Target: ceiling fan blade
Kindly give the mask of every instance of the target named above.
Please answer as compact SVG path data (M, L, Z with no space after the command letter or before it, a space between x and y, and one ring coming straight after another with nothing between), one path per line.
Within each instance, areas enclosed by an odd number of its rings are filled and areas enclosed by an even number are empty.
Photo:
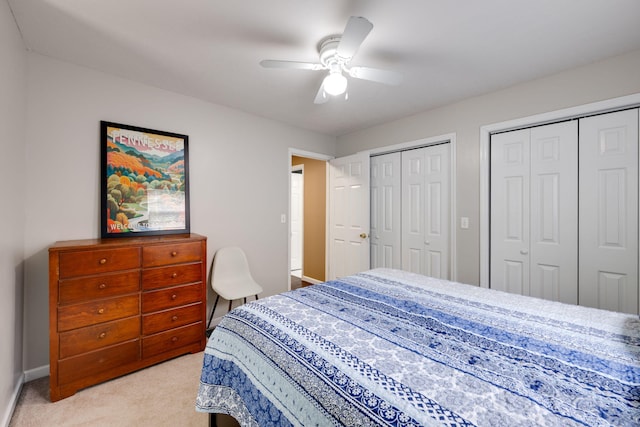
M325 92L324 87L324 81L320 86L319 90L318 91L314 100L314 104L321 104L326 103L329 99L329 95Z
M355 78L372 81L389 85L396 86L402 82L403 76L399 73L392 71L385 70L367 67L351 67L348 72L350 76Z
M310 70L322 70L326 68L323 65L319 63L300 62L294 61L270 60L262 60L260 63L261 66L265 68L295 69Z
M336 54L347 62L353 58L362 43L373 28L373 24L364 17L351 16L346 26L336 50Z

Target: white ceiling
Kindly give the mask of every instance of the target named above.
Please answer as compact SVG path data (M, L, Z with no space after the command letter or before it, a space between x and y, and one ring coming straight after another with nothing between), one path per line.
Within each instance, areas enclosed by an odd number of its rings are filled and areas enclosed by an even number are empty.
M8 0L28 50L133 80L322 133L337 136L464 99L627 52L640 49L640 0L365 0L359 1L311 0ZM404 75L403 83L397 88L350 78L348 101L336 98L321 106L312 103L324 75L321 71L263 69L258 62L263 59L273 59L318 62L317 44L324 36L341 34L350 15L364 16L375 25L351 64L394 70Z

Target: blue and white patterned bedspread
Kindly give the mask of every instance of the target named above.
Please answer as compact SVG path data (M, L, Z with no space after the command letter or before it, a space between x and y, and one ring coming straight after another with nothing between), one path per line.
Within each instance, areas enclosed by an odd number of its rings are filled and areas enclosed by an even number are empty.
M548 426L599 425L640 426L640 320L634 316L534 299L393 270L379 269L273 296L241 306L224 317L210 338L205 353L196 410L205 412L226 413L237 419L242 426L435 426Z

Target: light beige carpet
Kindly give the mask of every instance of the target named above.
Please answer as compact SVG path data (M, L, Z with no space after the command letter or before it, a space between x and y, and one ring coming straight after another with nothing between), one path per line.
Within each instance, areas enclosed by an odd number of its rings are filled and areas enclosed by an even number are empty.
M72 396L54 403L49 400L49 381L48 377L32 381L24 385L9 427L72 426L107 426L111 427L150 426L208 426L208 414L195 412L195 400L198 389L203 357L203 352L195 354L189 354L95 386L81 390ZM234 420L226 417L219 417L218 427L238 425Z

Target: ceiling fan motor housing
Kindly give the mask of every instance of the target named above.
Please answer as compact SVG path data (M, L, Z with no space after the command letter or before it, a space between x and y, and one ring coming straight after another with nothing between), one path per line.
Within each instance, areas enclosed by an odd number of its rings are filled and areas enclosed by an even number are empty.
M333 68L332 65L337 63L340 67L346 62L344 58L340 58L337 54L337 48L341 39L341 36L331 36L321 41L319 48L319 55L321 64L322 64L329 69L335 68L335 64Z

